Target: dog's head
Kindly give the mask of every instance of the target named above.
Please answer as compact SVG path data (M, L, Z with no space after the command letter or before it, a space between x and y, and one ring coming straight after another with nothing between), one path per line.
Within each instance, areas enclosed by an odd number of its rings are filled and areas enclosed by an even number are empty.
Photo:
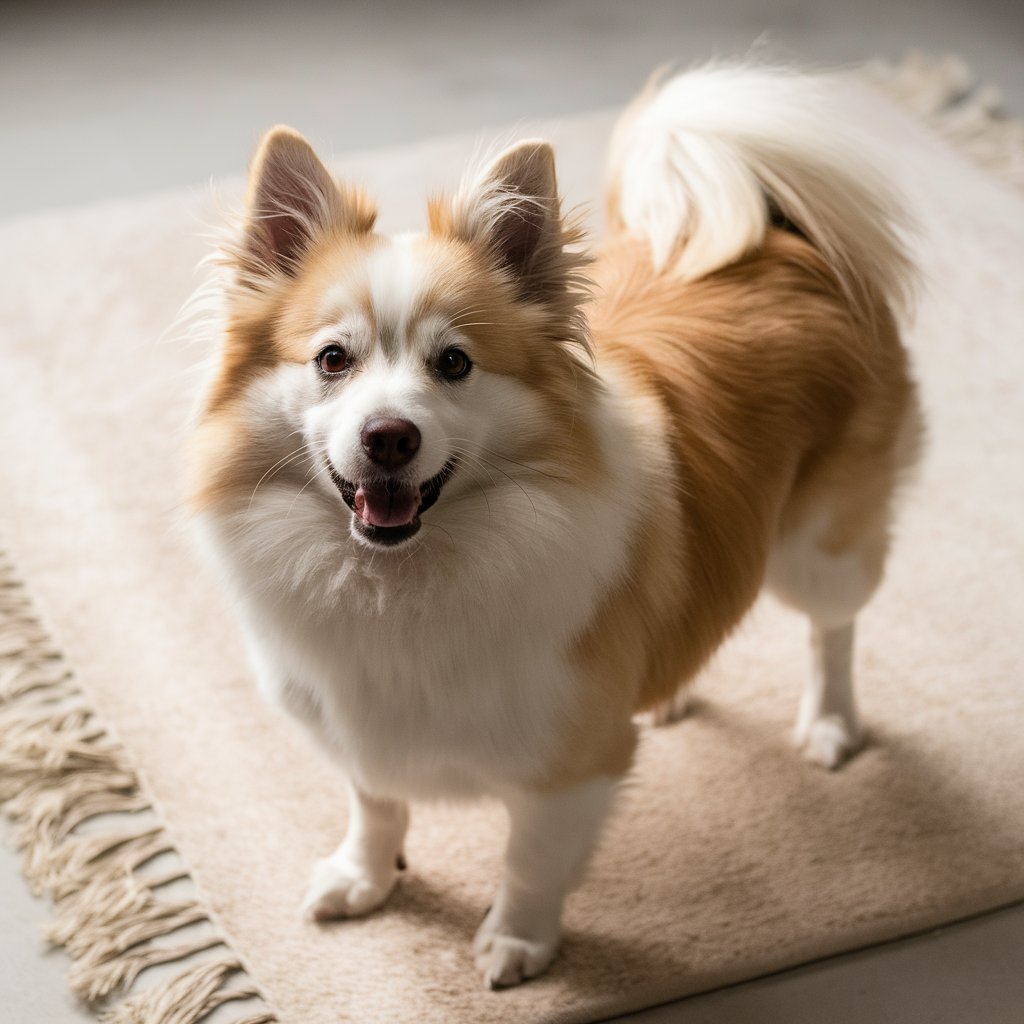
M427 512L470 492L485 491L541 464L565 462L566 450L585 444L580 408L588 395L587 341L579 305L586 293L577 233L561 217L552 148L533 140L509 148L452 196L430 202L427 232L387 237L374 232L375 211L361 191L336 184L302 136L280 127L265 137L252 166L245 222L238 240L228 249L227 321L219 364L201 420L195 463L194 505L247 500L261 487L305 489L336 502L339 523L372 547L400 545L416 535Z

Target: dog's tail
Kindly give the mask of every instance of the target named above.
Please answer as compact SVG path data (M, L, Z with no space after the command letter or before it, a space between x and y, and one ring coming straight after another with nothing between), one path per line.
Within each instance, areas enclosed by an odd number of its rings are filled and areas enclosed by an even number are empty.
M801 232L824 256L856 308L874 306L880 298L896 311L907 309L916 278L901 237L910 224L901 202L868 155L867 145L845 123L835 79L796 73L787 69L742 65L711 65L662 81L653 80L618 122L611 146L608 210L611 227L649 241L654 269L690 279L700 278L758 249L773 222Z

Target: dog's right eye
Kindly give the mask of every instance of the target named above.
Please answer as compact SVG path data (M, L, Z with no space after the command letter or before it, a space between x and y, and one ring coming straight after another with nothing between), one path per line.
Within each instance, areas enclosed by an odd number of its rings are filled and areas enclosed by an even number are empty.
M460 380L468 374L472 366L468 356L460 349L452 347L442 351L437 363L438 369L447 380L453 381Z
M337 374L342 372L348 367L348 358L344 350L338 346L328 346L317 357L317 364L322 372L326 374Z

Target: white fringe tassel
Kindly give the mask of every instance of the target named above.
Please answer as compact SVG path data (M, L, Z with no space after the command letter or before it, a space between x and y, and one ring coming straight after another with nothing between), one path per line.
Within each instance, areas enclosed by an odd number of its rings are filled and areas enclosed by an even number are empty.
M898 63L879 61L868 63L861 72L874 87L917 116L967 158L1019 189L1024 190L1024 123L1008 116L998 89L991 85L979 83L964 59L954 55L932 55L912 50Z
M24 855L23 871L33 891L54 899L54 918L44 932L51 945L63 946L72 961L68 985L85 1003L106 1008L100 1019L107 1024L196 1024L224 1002L260 999L257 989L244 981L245 969L210 925L210 916L200 900L192 897L172 898L161 889L189 876L183 867L153 870L155 859L176 852L162 825L153 823L152 808L123 750L89 708L5 555L0 554L0 807L12 823L13 843ZM149 967L176 963L213 950L220 952L213 961L186 963L172 976L115 1005L108 1005L112 997L130 991L139 975ZM79 826L102 815L138 816L146 811L145 821L86 831ZM278 1017L266 1010L242 1019L237 1024L272 1024ZM201 934L174 933L202 923Z

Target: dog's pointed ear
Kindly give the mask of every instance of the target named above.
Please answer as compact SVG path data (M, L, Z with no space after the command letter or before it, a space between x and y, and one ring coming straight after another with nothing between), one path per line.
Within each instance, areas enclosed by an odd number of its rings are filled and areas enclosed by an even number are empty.
M303 136L291 128L279 125L265 135L254 158L249 175L246 222L238 255L249 271L259 276L293 274L301 257L315 240L332 231L359 233L371 230L377 214L362 193L353 189L339 187Z
M486 223L480 225L495 256L518 276L529 277L535 269L534 263L552 239L559 235L559 214L554 155L550 145L542 141L530 140L519 143L498 156L483 173L479 187L479 214Z
M543 298L554 290L565 286L564 245L569 239L563 231L553 150L546 141L528 139L504 151L473 180L464 185L450 202L439 200L430 205L430 224L433 232L466 241L484 247L495 263L513 273L526 297Z

